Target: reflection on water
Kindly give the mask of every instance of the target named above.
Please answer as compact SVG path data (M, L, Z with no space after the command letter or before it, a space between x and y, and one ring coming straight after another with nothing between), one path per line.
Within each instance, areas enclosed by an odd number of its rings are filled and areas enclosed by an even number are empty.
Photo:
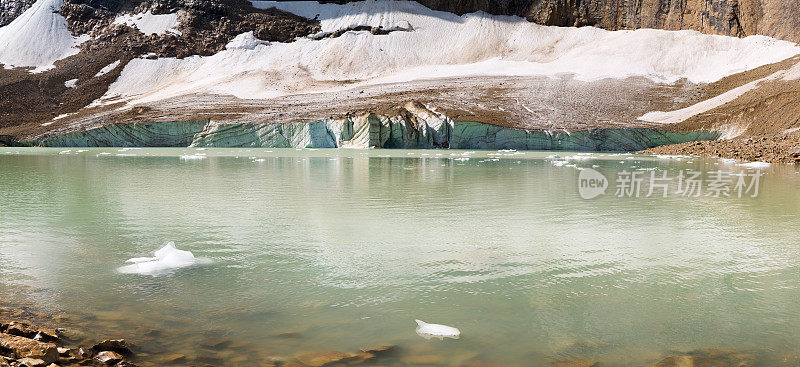
M538 365L566 355L593 358L612 365L642 365L659 359L666 351L724 347L795 355L800 337L800 265L797 218L800 208L800 177L793 165L766 168L758 198L615 198L612 192L591 201L577 195L577 167L553 165L546 153L421 151L182 149L95 149L80 151L0 148L0 294L21 296L77 316L80 323L97 327L99 335L135 338L151 353L166 350L187 354L198 363L285 356L317 348L351 351L373 344L397 344L400 348L390 365L422 356L451 366L475 360L514 365ZM128 258L149 256L168 241L211 261L158 276L119 274L116 270ZM713 160L673 160L598 154L576 165L614 173L624 168L717 169L723 164ZM415 334L415 319L455 326L462 330L460 340L425 340ZM205 154L206 159L180 159L181 155Z

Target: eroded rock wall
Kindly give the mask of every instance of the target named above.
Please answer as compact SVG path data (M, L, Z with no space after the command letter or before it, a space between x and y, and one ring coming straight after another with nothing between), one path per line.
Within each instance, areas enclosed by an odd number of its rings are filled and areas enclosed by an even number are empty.
M696 30L705 33L734 36L765 35L800 43L800 0L454 0L416 0L422 4L432 9L461 14L478 11L485 11L492 14L520 16L538 24L560 26L595 26L611 30L649 28L672 30ZM348 2L347 0L327 1L330 2Z

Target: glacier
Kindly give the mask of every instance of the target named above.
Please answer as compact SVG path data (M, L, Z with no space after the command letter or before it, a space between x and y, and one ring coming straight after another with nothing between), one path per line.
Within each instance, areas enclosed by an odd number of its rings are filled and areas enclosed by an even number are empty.
M356 86L404 82L423 79L446 78L480 75L503 76L571 76L579 80L591 81L607 78L645 77L660 83L672 83L682 80L698 83L710 83L729 75L786 59L800 53L800 49L793 43L762 36L739 38L703 34L693 31L670 31L647 29L628 31L608 31L592 27L570 28L541 26L513 16L495 16L480 12L460 16L431 10L415 2L378 0L340 4L322 4L306 1L253 1L254 6L262 8L274 7L303 16L320 19L323 33L360 26L377 27L391 31L387 34L373 34L368 31L348 31L337 37L318 38L302 38L290 43L255 42L236 39L224 50L212 56L193 56L185 58L135 59L125 66L120 76L98 102L120 98L131 104L141 104L196 93L231 95L243 99L262 99L296 94L335 91Z

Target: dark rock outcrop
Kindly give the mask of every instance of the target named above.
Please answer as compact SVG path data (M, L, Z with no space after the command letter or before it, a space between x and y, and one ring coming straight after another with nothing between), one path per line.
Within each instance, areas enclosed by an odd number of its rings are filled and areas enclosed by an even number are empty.
M21 14L31 6L36 0L0 0L0 26L3 26L9 23Z

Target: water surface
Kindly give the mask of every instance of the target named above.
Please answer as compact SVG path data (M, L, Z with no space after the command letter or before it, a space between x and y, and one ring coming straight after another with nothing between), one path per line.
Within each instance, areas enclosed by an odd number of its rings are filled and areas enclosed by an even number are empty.
M411 356L428 356L447 366L479 361L501 365L543 365L561 356L593 358L611 365L641 365L652 363L671 351L723 347L745 350L767 358L799 352L800 329L800 226L800 176L794 165L765 168L758 198L681 197L615 198L613 181L621 170L654 169L676 175L681 169L746 171L744 167L703 159L661 159L645 156L597 154L559 165L551 153L435 150L91 149L0 148L0 296L31 300L48 309L73 315L91 336L118 336L136 340L149 354L166 350L186 354L193 362L236 365L230 358L253 361L318 349L353 351L370 344L397 344L399 351L379 363L399 366ZM210 262L156 276L117 273L128 258L149 255L169 240ZM611 189L596 199L584 200L577 194L579 168L593 168L612 178ZM415 319L460 327L461 340L426 340L414 334ZM229 341L212 352L213 340ZM205 154L204 160L179 156Z

